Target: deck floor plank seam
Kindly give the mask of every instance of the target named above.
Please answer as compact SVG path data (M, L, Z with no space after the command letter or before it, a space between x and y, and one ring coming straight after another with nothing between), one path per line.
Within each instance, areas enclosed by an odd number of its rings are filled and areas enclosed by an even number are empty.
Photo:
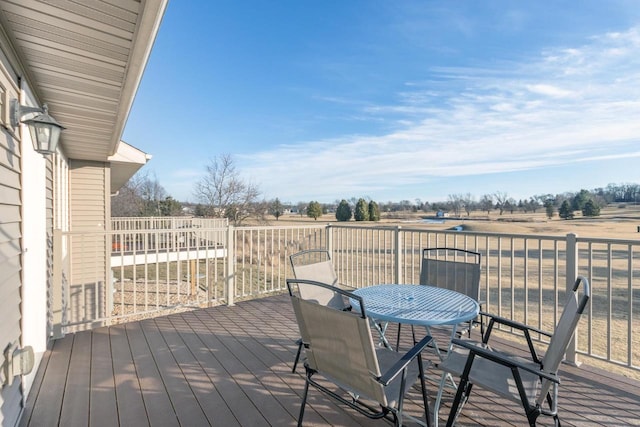
M122 426L131 425L143 426L144 425L149 425L149 416L147 412L142 392L142 388L139 377L136 371L131 348L127 335L126 329L124 325L118 325L107 328L110 347L110 355L113 372L114 389L117 408L118 424Z

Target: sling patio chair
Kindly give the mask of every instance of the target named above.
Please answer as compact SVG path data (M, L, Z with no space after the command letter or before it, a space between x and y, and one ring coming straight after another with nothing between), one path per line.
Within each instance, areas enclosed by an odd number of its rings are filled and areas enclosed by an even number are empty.
M483 303L480 299L480 267L481 257L480 253L462 249L441 247L423 249L420 273L420 284L449 289L469 296L479 303L481 312ZM478 319L470 320L466 331L470 338L472 327L479 322L481 334L484 334L484 325L482 315ZM399 324L396 346L399 345L401 326ZM457 330L457 334L461 336L466 330Z
M555 426L561 425L558 414L558 388L560 381L558 370L575 330L580 317L590 297L590 287L587 278L578 276L564 306L563 311L554 333L550 334L518 322L490 315L486 333L481 342L464 339L453 339L454 348L440 365L443 372L434 409L434 417L437 426L438 412L447 373L461 377L446 426L454 425L456 418L469 397L473 384L506 398L522 404L530 426L535 426L537 418L541 415L553 417ZM526 340L530 353L530 357L521 357L492 348L489 342L492 331L497 324L520 331ZM537 355L531 336L532 333L548 337L549 341L546 352L542 358ZM581 284L583 289L582 296L578 295Z
M338 279L332 263L329 251L322 249L312 249L295 253L290 256L290 260L294 277L298 279L303 279L310 280L332 285L333 286L337 285ZM340 295L322 288L314 287L309 287L302 285L300 291L306 299L314 298L320 304L343 310L349 310L351 309L347 301ZM295 372L304 346L303 342L300 338L296 343L298 347L297 353L293 365L292 372Z
M424 373L429 361L423 362L421 353L431 340L431 336L426 336L414 345L407 353L403 354L374 344L364 302L362 298L350 292L323 283L300 279L288 279L287 284L301 335L306 347L305 387L297 426L302 424L310 386L372 419L386 418L401 427L404 418L414 418L402 413L405 395L418 380L421 384L422 400L425 410L426 425L431 426ZM315 287L358 302L361 311L344 311L304 297L301 287ZM318 381L316 375L323 378Z

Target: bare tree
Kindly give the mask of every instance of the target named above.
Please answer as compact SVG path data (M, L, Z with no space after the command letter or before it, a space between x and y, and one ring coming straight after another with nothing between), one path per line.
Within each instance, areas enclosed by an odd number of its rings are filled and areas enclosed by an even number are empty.
M463 205L463 199L461 195L457 194L449 194L448 197L448 201L447 203L449 208L453 211L455 216L459 216L460 211Z
M502 215L504 211L507 207L507 202L509 201L509 197L507 193L498 191L496 192L495 192L493 196L496 203L496 208L499 209L499 214Z
M486 194L481 197L479 204L480 209L487 212L487 215L490 215L490 213L494 206L493 200L493 196L489 194Z
M474 196L470 193L465 194L461 196L461 202L462 200L463 207L467 215L467 217L469 217L471 212L476 208L476 204Z
M257 186L242 179L236 167L230 154L223 154L211 160L210 164L206 166L206 175L195 185L194 196L209 207L210 214L215 217L226 217L236 225L240 224L251 215L260 192Z
M160 185L155 175L150 177L148 171L139 172L129 179L125 185L119 190L117 195L112 198L111 205L111 215L115 217L132 216L144 216L163 215L159 208L162 201L166 200L167 196L165 189Z
M150 216L161 215L161 211L160 207L161 201L165 200L167 196L165 189L160 184L154 174L153 178L145 177L140 184L139 191L144 203L144 210L143 215Z

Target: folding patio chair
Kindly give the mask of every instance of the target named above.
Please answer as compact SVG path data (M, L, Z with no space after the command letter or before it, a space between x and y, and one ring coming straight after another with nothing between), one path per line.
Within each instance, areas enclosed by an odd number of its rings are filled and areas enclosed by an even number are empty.
M386 418L399 427L408 415L402 413L405 394L420 380L426 423L430 427L430 421L424 373L427 362L423 362L421 352L431 341L430 335L425 337L406 353L402 354L374 344L364 302L361 297L347 291L322 283L299 279L288 279L287 284L302 338L306 346L307 357L304 364L306 373L305 386L298 422L299 427L302 423L310 386L372 419ZM323 305L312 299L306 299L301 293L301 286L331 292L343 298L350 298L357 301L361 310L349 312ZM316 374L324 379L317 382Z
M482 342L459 339L453 339L454 347L447 359L439 365L443 372L434 411L436 420L447 373L461 377L448 420L447 426L453 425L463 405L469 397L473 384L502 396L521 403L524 409L530 426L534 426L539 415L552 416L557 427L561 424L558 415L558 386L560 382L558 369L575 330L579 319L590 297L590 288L588 280L579 276L569 294L560 319L553 335L514 321L495 316L491 316ZM519 357L506 352L494 349L489 344L491 333L496 323L521 331L526 339L530 352L530 358ZM544 357L538 357L531 338L531 333L551 337ZM578 296L580 284L583 288L582 297ZM549 408L543 407L545 400Z
M480 300L480 274L481 254L473 251L447 247L443 248L423 248L420 278L420 284L445 288L465 294L478 302L482 312L483 301ZM482 334L484 334L484 325L482 316L478 316ZM468 334L470 338L472 324L477 320L471 320L469 324Z
M291 255L290 260L293 272L295 278L310 280L332 285L333 286L337 285L338 279L332 263L329 251L322 249L311 249L302 251ZM343 310L350 310L350 305L340 295L322 288L312 287L308 287L301 285L300 291L306 299L315 299L318 303ZM300 338L297 342L298 348L292 370L292 373L296 371L297 365L304 345Z
M422 250L422 257L420 275L420 284L444 288L459 292L472 298L479 303L481 311L483 303L480 299L480 271L481 253L455 248L438 247L436 248L426 248ZM470 338L473 325L479 321L481 329L481 334L484 334L484 323L481 315L478 319L470 320L467 331ZM399 324L396 346L399 345L401 326ZM458 329L457 333L460 337L465 331Z

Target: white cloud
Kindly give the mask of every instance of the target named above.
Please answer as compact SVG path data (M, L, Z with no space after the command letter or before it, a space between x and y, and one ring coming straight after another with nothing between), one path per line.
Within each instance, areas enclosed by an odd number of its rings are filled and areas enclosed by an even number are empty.
M289 145L247 156L243 160L264 190L291 200L305 199L311 194L332 198L395 189L404 185L426 182L438 177L488 174L628 156L638 156L637 148L640 130L640 38L637 29L592 38L588 45L547 50L537 59L503 68L452 68L435 70L439 78L445 78L446 84L434 89L417 82L407 83L398 97L400 103L365 107L361 113L375 119L392 114L396 129L380 135L346 135L340 138Z
M547 84L537 84L533 85L527 85L526 87L530 92L547 96L555 98L562 98L567 97L572 95L571 91L567 90Z

